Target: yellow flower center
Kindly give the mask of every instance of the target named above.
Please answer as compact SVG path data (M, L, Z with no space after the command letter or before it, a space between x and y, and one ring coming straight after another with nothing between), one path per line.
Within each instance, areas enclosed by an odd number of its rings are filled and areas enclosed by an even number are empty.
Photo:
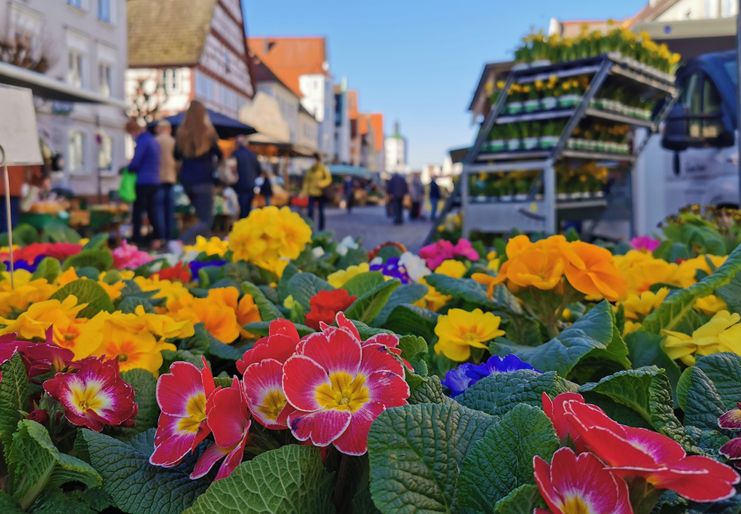
M365 383L367 378L361 374L353 376L346 372L335 372L330 375L330 382L321 384L316 388L315 395L316 400L322 408L329 410L335 410L355 412L364 406L369 400L369 391Z
M201 424L206 418L206 398L204 393L199 392L199 393L192 395L188 400L186 406L187 417L184 417L179 420L177 425L178 431L182 432L195 433L197 432Z
M565 514L590 514L593 512L588 505L581 496L568 496L564 502L561 511Z
M286 397L280 389L272 389L264 396L262 404L258 406L258 411L262 413L267 419L276 420L282 411L286 404Z
M74 383L70 385L71 404L77 409L79 413L84 414L88 411L91 410L98 414L109 404L108 400L106 396L101 394L102 385L96 381L91 381L80 383Z

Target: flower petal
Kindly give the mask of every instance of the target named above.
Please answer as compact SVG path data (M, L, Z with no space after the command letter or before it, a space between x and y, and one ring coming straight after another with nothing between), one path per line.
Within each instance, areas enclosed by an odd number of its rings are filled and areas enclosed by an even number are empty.
M330 410L310 413L295 411L288 416L288 423L294 436L301 441L310 440L315 446L327 446L340 436L347 428L351 421L352 416L350 412L346 411L339 411Z
M320 406L316 399L316 389L320 384L329 383L329 378L327 372L316 362L312 359L301 355L290 357L283 366L283 373L282 380L283 390L289 403L296 408L308 412L319 410Z
M336 448L343 453L348 455L359 456L365 454L367 450L368 435L372 423L386 408L381 402L369 402L362 408L354 413L348 427L333 443Z
M197 461L189 478L193 480L201 478L207 474L219 460L229 453L229 449L220 447L218 444L211 444L201 455Z
M337 371L344 371L352 375L357 373L361 360L361 345L359 340L346 330L342 329L336 329L325 333L325 337L312 337L305 340L301 351L303 355L312 359L330 374Z

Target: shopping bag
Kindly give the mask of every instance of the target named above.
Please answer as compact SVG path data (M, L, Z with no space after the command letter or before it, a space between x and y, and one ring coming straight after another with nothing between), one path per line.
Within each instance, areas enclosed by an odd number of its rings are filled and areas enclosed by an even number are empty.
M128 203L134 203L136 199L136 189L137 175L131 172L127 169L124 169L121 178L119 190L119 196L122 201Z

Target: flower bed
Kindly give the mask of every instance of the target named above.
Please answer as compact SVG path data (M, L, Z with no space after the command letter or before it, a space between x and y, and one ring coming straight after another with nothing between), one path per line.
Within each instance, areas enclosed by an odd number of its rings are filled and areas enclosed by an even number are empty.
M644 512L737 511L741 505L738 483L741 382L741 253L737 222L720 213L711 222L692 210L666 224L662 238L636 238L630 247L607 248L558 236L536 240L520 235L486 249L479 243L441 240L415 254L394 242L365 253L352 238L338 242L316 233L290 209L267 207L238 222L227 240L201 239L178 257L149 255L127 244L110 250L104 235L76 243L35 243L18 249L14 289L6 271L0 283L0 439L4 452L0 475L2 512L376 512Z

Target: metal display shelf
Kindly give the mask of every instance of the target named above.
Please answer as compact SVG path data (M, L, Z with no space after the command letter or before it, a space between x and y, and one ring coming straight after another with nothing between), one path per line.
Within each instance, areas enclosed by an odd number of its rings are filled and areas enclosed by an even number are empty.
M613 170L626 169L629 173L626 179L630 183L633 164L643 147L638 145L633 147L632 153L624 154L568 149L568 142L581 122L588 118L629 125L633 131L640 128L655 131L667 113L676 93L672 76L615 53L611 53L582 60L513 69L495 103L481 126L476 139L465 158L461 182L461 192L463 216L463 235L468 236L471 231L494 232L502 233L515 229L525 232L556 233L559 219L597 221L610 207L610 197L575 200L557 200L556 185L556 162L561 169L583 165L583 161L596 161ZM504 114L509 91L514 84L524 84L553 77L569 77L590 74L589 84L576 107L556 110L513 114ZM526 122L536 123L557 118L567 118L556 145L549 148L493 152L486 143L493 128L498 125ZM473 200L469 191L469 180L473 174L518 171L535 171L536 175L527 201L484 201L479 197ZM616 82L657 103L666 100L663 107L650 121L595 107L593 101L606 83Z

